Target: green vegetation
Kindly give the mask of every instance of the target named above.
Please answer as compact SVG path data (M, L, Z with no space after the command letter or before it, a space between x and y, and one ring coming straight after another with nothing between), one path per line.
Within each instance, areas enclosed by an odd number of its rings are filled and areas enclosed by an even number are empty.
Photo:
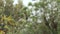
M14 1L12 0L0 0L0 34L1 34L1 32L5 33L4 32L7 34L60 34L60 0L40 0L34 3L34 4L30 2L29 3L27 7L23 5L22 1L20 0L18 0L18 4L14 5L13 6ZM29 8L30 7L32 8Z

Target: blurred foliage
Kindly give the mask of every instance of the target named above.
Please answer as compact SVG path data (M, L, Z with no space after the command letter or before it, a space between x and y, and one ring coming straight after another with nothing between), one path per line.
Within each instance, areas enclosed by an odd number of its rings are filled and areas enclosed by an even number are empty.
M0 34L5 34L3 33L8 34L60 34L60 0L40 0L34 3L30 2L29 2L28 6L24 6L22 0L18 0L18 4L14 4L16 5L12 4L14 3L14 0L0 0ZM34 1L36 0L32 0ZM30 7L32 8L29 8Z

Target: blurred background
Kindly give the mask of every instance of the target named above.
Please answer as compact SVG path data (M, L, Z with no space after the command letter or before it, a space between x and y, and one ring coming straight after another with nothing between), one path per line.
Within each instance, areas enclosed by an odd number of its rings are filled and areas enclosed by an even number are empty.
M0 34L60 34L60 0L0 0Z

